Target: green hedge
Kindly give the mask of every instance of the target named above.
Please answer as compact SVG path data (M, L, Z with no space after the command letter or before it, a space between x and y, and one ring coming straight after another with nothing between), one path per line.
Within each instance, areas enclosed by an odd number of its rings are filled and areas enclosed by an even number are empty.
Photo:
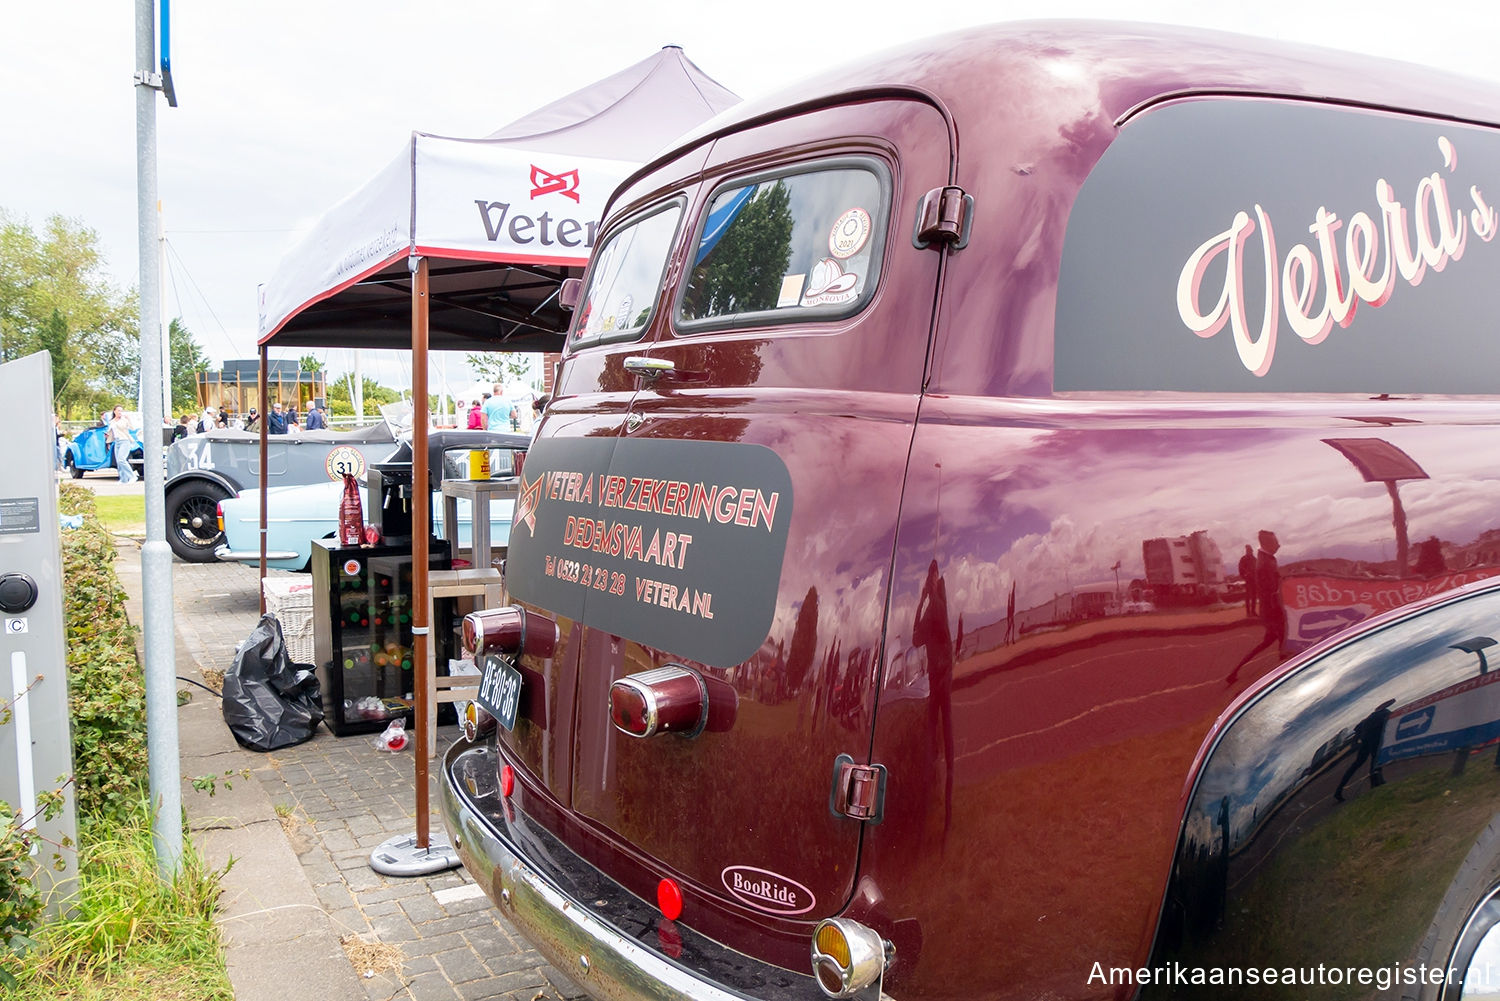
M115 541L96 518L92 491L70 484L62 485L59 506L62 513L84 515L84 527L62 533L64 609L76 800L80 827L101 822L125 824L137 808L148 767L144 673L136 654L133 629L125 615L125 595L114 569Z

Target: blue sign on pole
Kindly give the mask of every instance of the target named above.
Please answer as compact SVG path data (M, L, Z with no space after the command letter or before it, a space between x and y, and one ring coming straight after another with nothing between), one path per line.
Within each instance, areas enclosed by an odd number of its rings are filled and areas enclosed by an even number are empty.
M160 0L160 28L159 61L162 83L162 90L170 107L178 107L171 72L170 21L170 0Z

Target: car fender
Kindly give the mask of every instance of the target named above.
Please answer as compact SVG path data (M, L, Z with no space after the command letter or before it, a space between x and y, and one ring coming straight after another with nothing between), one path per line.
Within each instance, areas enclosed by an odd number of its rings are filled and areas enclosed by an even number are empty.
M1186 996L1203 987L1173 979L1196 971L1336 967L1388 972L1397 964L1448 961L1431 948L1439 915L1469 856L1500 809L1500 671L1491 671L1485 650L1500 641L1500 585L1486 580L1373 620L1349 634L1324 642L1247 692L1210 732L1190 781L1149 965L1173 974L1144 991L1143 998Z
M191 469L178 474L164 483L164 489L169 491L180 484L196 480L211 482L225 489L232 495L237 495L242 487L231 478L215 470L199 469Z

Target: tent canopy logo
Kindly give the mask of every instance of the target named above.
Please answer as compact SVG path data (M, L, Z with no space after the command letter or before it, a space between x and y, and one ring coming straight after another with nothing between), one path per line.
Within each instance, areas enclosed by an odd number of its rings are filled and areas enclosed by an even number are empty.
M554 193L563 195L577 202L581 200L577 190L579 186L579 173L577 169L557 174L551 173L533 164L531 164L531 196L533 200L540 196Z

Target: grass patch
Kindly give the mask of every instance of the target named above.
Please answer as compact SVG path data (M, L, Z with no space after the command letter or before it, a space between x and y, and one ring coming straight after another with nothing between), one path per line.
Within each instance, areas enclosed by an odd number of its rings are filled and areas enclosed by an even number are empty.
M145 498L142 494L101 495L95 495L94 506L99 520L108 531L115 534L144 537L146 533Z
M232 1001L233 995L220 954L220 938L214 919L220 873L208 869L189 841L185 843L180 876L169 886L156 876L149 815L144 797L125 825L90 828L81 841L79 886L69 916L45 925L37 935L38 948L15 973L19 983L6 994L7 1001Z
M23 893L6 892L16 840L0 830L0 998L17 1001L233 1001L214 917L221 873L207 869L190 842L185 844L180 874L169 886L157 879L147 795L141 783L146 770L144 683L124 605L124 592L114 571L115 542L96 513L115 501L132 501L143 512L141 498L99 497L73 483L61 485L59 510L84 516L83 527L63 532L62 543L70 721L75 772L71 780L78 810L78 880L75 895L61 902L65 915L33 928L35 917ZM31 881L28 873L21 872L22 887Z

